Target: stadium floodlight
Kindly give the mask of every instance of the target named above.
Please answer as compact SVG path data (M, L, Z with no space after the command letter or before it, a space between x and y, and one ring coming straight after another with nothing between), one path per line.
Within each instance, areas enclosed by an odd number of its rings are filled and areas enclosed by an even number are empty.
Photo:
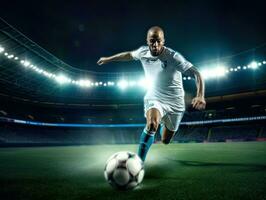
M18 57L14 57L15 61L16 60L20 59Z
M107 84L109 86L113 86L114 84L114 82L108 81Z
M63 75L57 75L55 78L56 81L60 84L66 84L72 82L70 81L72 80L67 77Z
M241 66L238 66L237 69L240 70L241 68Z
M78 82L76 83L82 87L90 87L91 85L91 81L87 79L83 80L76 81Z
M6 52L3 54L6 56L10 55Z
M201 71L200 73L201 73L204 79L208 79L221 77L225 76L227 68L223 66L218 66L218 67L206 69ZM230 71L232 71L235 69L231 68L230 67Z
M10 59L14 57L14 55L12 54L8 56L8 59Z
M24 66L27 67L31 64L29 61L25 60L23 63Z
M243 69L246 70L248 68L245 66L243 66Z
M106 84L105 82L103 85L104 87L108 85Z
M48 77L49 77L49 73L47 71L43 71L43 74Z
M258 67L258 66L257 62L254 61L250 63L250 68L253 69L257 69Z
M123 90L127 88L128 86L128 82L125 80L120 80L117 85L118 85L119 88Z
M36 72L40 69L38 67L34 66L33 68Z
M0 53L3 53L5 49L1 46L0 47Z
M44 74L44 70L43 69L39 69L37 72L42 74L43 72Z
M225 76L227 68L226 70L226 67L222 66L220 66L214 69L215 78L216 77L221 77Z
M260 62L259 61L258 66L261 66L263 64Z
M94 85L98 87L99 85L98 81L97 83L96 81Z
M266 64L266 61L261 62L264 64Z
M53 74L48 72L47 76L50 78L53 77Z

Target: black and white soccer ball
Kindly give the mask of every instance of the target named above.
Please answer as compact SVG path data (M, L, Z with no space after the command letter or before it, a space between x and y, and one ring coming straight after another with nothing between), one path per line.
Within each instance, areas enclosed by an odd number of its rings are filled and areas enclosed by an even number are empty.
M141 160L137 154L131 152L123 151L124 152L119 152L112 155L107 161L104 170L104 174L105 178L110 185L117 189L124 190L132 189L139 185L142 181L144 176L144 168L142 160Z

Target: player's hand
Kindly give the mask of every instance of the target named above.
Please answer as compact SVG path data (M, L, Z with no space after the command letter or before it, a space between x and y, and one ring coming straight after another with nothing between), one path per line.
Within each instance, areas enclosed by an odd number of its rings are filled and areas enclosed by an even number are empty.
M196 98L192 99L192 103L191 103L193 108L200 110L201 110L205 109L206 105L206 101L205 101L204 97L194 97Z
M110 60L106 57L101 57L97 62L98 65L102 65L108 63L109 61Z

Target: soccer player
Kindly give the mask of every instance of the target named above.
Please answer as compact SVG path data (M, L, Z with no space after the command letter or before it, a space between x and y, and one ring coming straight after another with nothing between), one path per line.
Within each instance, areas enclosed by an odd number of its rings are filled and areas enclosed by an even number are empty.
M154 26L149 29L147 33L147 46L142 46L136 50L119 53L109 57L101 57L96 64L102 65L114 61L124 61L139 60L143 67L146 79L150 81L151 85L144 98L144 108L146 120L146 125L141 135L138 154L143 161L145 161L146 155L154 141L154 136L160 124L162 125L160 131L162 143L169 144L175 133L177 131L185 110L184 92L182 80L182 73L185 73L190 76L195 77L197 90L196 97L192 99L192 107L199 110L205 109L206 104L204 96L204 82L201 75L196 68L179 53L165 46L164 47L165 42L164 33L160 27Z

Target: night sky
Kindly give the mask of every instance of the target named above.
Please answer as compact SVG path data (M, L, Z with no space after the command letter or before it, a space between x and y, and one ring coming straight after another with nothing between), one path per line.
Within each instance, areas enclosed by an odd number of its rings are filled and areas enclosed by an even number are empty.
M37 1L29 3L26 1L15 2L17 1L1 2L0 12L0 16L9 23L35 42L65 62L74 67L96 71L141 71L141 66L135 62L127 63L116 63L98 67L96 63L100 56L108 56L122 51L133 50L146 43L146 32L149 27L155 25L161 26L165 30L166 45L182 53L186 58L197 66L202 62L211 59L218 59L221 57L234 54L257 46L266 42L266 3L262 1L173 1L166 0L139 1L88 1L88 3L73 1L69 3L57 1L52 2L46 1L41 2Z

